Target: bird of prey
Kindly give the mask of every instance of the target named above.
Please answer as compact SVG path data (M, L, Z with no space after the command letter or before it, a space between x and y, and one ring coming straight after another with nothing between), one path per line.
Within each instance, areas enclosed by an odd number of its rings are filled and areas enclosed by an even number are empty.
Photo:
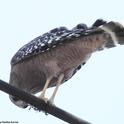
M112 22L114 21L107 22L101 19L97 19L93 25L88 27L87 25L82 23L77 25L77 26L70 30L65 27L62 27L56 28L34 39L28 43L18 50L16 54L13 57L11 61L11 68L10 79L9 83L14 86L23 90L31 94L35 94L41 91L43 91L42 92L39 97L39 98L43 98L47 103L47 99L45 97L45 93L47 88L51 87L55 87L55 89L49 100L53 103L54 98L59 86L63 83L69 80L87 61L94 52L104 50L104 48L110 48L114 47L118 44L122 45L123 43L124 45L124 27L120 24L117 22ZM18 106L22 108L27 108L28 104L21 100L15 97L10 95L10 98L13 103Z

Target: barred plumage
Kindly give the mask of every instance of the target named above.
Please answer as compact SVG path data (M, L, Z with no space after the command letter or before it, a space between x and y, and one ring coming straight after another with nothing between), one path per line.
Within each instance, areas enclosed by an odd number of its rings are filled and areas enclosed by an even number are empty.
M13 65L24 59L27 59L25 58L30 57L34 55L39 54L46 51L59 44L61 44L65 42L67 42L67 40L73 40L73 38L77 38L81 36L81 35L85 35L84 31L87 29L86 27L82 25L79 29L78 26L71 30L69 30L65 27L56 28L36 38L27 44L25 45L20 49L19 50L12 59L11 62L12 66Z
M10 84L22 89L23 90L32 94L34 94L42 90L43 90L43 94L41 95L44 95L46 88L55 86L57 85L56 89L57 91L59 85L65 82L71 78L87 61L94 52L102 50L105 48L110 48L114 47L118 44L123 45L124 43L124 27L118 23L116 22L108 22L98 19L91 27L87 27L87 25L83 24L78 24L77 26L70 30L65 27L56 28L36 38L27 44L22 47L14 56L11 61L11 67ZM18 106L23 108L27 106L27 104L20 100L11 96L10 97L10 98L14 104ZM52 100L55 95L56 91L52 94Z

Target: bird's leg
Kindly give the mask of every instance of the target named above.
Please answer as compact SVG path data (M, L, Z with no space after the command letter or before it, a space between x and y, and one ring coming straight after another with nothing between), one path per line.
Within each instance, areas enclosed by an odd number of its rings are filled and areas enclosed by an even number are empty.
M52 105L54 103L54 99L58 89L64 77L64 74L61 74L58 79L57 82L57 84L54 90L52 95L49 100L49 101Z
M53 77L49 77L46 81L46 82L41 94L40 94L39 98L42 98L45 102L49 101L47 100L49 99L45 98L45 94L46 90L47 89L52 78Z

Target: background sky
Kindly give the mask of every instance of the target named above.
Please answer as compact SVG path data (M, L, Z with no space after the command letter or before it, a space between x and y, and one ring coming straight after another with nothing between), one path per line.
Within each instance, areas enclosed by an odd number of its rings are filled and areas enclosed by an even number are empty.
M95 1L87 0L47 0L0 0L0 79L4 80L8 82L9 80L10 66L10 62L11 58L14 54L20 47L36 37L56 27L63 26L70 28L72 28L79 23L85 23L89 26L93 24L96 19L102 18L108 21L117 21L124 24L124 4L123 0L103 0L105 1L93 0ZM81 118L93 123L94 124L124 124L124 56L123 58L124 50L124 46L119 46L115 48L94 53L90 59L84 67L71 79L67 82L61 86L55 99L55 104L61 108L78 116ZM35 124L66 124L66 123L50 115L46 116L43 112L35 112L34 110L22 109L16 106L9 100L8 95L0 91L0 121L17 121L21 124ZM49 89L47 95L49 96L53 89Z

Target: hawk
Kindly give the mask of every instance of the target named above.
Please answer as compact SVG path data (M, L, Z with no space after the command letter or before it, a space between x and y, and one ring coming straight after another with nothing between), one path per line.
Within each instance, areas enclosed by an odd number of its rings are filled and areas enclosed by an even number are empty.
M34 39L28 43L18 50L16 54L13 57L11 61L11 68L10 79L9 83L14 86L23 90L31 94L35 94L41 91L42 91L39 97L40 98L42 98L47 102L48 99L45 98L45 93L47 88L51 87L55 87L54 91L49 100L53 103L55 95L60 85L65 82L69 80L87 61L94 52L104 50L104 48L110 48L114 47L118 44L122 45L123 43L124 45L124 27L120 24L117 22L112 22L114 21L108 22L101 20L103 19L99 19L95 21L95 22L92 26L88 27L87 25L82 23L77 25L77 26L70 30L65 27L61 27L53 29L46 33ZM22 108L27 108L28 104L21 100L15 97L10 95L9 97L14 104Z

